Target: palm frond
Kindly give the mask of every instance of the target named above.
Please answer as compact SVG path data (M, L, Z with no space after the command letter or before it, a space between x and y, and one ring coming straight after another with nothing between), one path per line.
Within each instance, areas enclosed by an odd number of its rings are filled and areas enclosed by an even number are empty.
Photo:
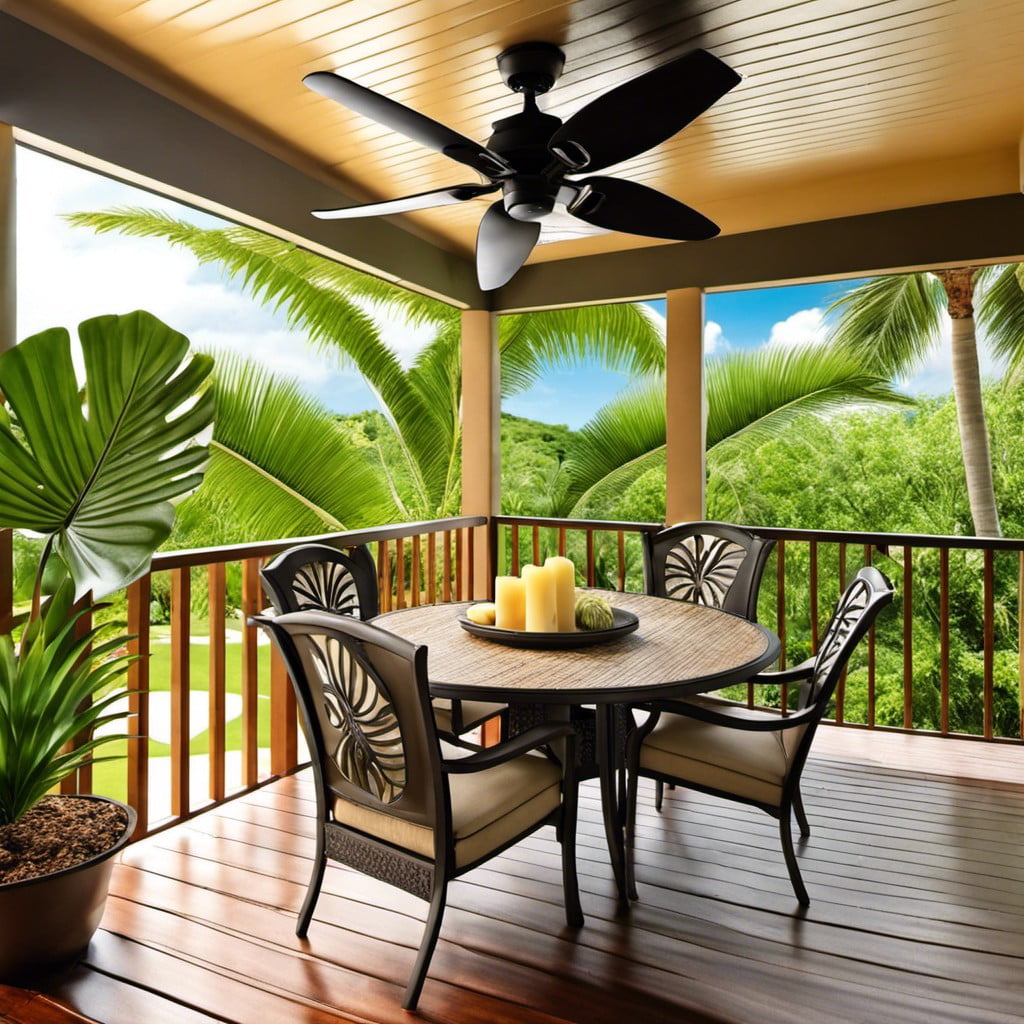
M333 415L312 398L302 393L295 381L273 376L254 363L231 354L218 354L212 383L219 407L207 477L209 489L230 497L231 514L253 539L341 530L387 520L395 510L370 449L358 449Z
M1019 378L1024 368L1024 263L986 268L979 275L980 300L977 307L976 318L984 336L991 347L993 354L1005 361L1013 379Z
M920 364L929 350L939 338L946 300L943 286L935 276L927 273L879 276L853 289L831 303L825 312L830 324L827 342L859 360L864 367L876 373L892 377L904 376Z

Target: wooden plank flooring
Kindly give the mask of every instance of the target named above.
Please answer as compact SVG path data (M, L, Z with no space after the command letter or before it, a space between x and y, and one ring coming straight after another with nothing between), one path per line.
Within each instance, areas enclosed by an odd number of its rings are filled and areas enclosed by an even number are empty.
M668 795L663 815L654 813L649 788L642 802L638 844L639 905L618 914L593 783L583 787L578 858L586 926L575 935L563 925L557 844L547 829L450 887L448 912L419 1008L423 1017L438 1022L769 1024L776 1022L1019 1022L1024 1016L1024 748L824 728L819 735L803 786L813 834L799 854L813 904L800 914L786 876L774 821L759 812L680 791ZM399 1001L420 939L425 904L339 866L330 866L308 941L294 937L294 918L310 870L312 794L308 777L289 778L127 849L117 869L104 922L83 964L41 996L0 988L0 1021L72 1024L84 1018L114 1024L408 1021Z

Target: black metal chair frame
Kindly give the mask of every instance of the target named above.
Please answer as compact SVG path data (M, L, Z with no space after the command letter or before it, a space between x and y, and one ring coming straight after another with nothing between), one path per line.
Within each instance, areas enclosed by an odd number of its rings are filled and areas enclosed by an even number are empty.
M293 547L279 554L260 571L264 590L276 613L283 614L310 609L317 609L336 614L355 614L364 621L375 618L379 613L379 594L376 566L366 544L344 550L320 543L308 543ZM307 599L301 603L297 596L297 582L307 568L315 565L335 567L339 570L337 578L326 581L333 593L329 595L314 592L315 583L324 581L307 580ZM479 749L477 745L463 739L462 734L482 723L478 721L468 725L464 722L462 701L454 700L451 704L451 732L443 731L446 741L473 749ZM351 601L353 589L355 601Z
M766 711L762 717L735 718L700 703L654 702L641 706L651 713L647 721L634 730L627 744L628 793L627 798L626 865L630 898L636 899L634 852L638 778L641 774L658 782L675 784L759 808L779 820L781 841L789 876L800 905L810 905L793 846L791 814L795 814L803 839L811 835L800 792L801 775L817 728L853 650L871 626L881 609L892 601L894 593L890 581L875 567L863 567L839 600L815 656L785 671L761 673L750 681L756 684L799 684L797 710L786 715ZM678 714L731 729L753 732L780 732L806 726L783 782L781 801L777 806L639 767L641 744L656 726L663 712Z
M306 738L313 756L318 822L314 863L305 899L297 917L296 934L305 938L317 902L328 858L397 887L431 904L420 949L404 995L403 1008L415 1009L439 935L449 882L506 850L547 823L555 826L562 849L562 872L567 926L579 929L584 921L579 897L575 853L578 783L575 768L575 737L570 726L561 722L534 728L502 744L455 760L441 757L428 690L427 649L365 622L324 612L310 611L279 616L255 616L250 620L266 629L282 654L298 698ZM373 659L366 648L374 646L409 662L410 680L417 690L432 783L432 798L435 815L433 857L425 857L333 820L332 807L335 796L352 801L352 792L341 793L331 785L326 766L329 760L314 701L293 636L306 632L339 638L354 659L373 668ZM539 748L553 757L552 744L562 744L562 800L558 809L475 861L457 867L448 776L493 768Z
M734 613L753 622L757 622L757 606L760 584L768 558L776 543L774 539L761 538L747 529L732 524L714 521L695 521L674 524L657 533L643 535L643 556L645 592L650 595L678 599L668 592L666 568L669 556L680 540L698 536L709 536L732 542L744 549L745 555L722 601L715 605L725 611ZM655 810L662 810L665 784L658 781L655 792Z
M645 592L653 596L672 597L668 590L665 571L668 556L681 539L699 536L710 536L730 541L742 547L746 554L722 601L714 606L756 622L758 590L767 560L775 544L773 539L762 538L743 528L731 524L712 521L701 521L674 524L655 534L643 534Z

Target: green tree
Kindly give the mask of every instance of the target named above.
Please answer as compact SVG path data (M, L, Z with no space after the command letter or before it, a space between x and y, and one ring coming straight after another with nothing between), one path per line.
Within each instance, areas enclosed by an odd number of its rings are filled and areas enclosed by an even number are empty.
M855 407L878 405L907 405L913 403L877 374L865 371L854 358L817 345L795 348L770 347L752 351L733 352L709 359L706 365L707 426L706 443L710 464L748 454L771 439L793 436L794 425L806 414L829 418ZM652 374L607 403L578 433L568 454L568 485L561 496L559 513L600 515L650 473L664 467L666 433L664 376ZM652 518L649 500L642 501L648 518ZM649 483L642 490L649 498Z
M828 311L834 320L828 340L884 375L902 376L917 366L939 341L945 309L951 319L952 369L962 458L975 534L996 537L1000 532L979 367L974 308L977 299L980 320L996 354L1006 358L1012 367L1018 370L1024 357L1024 283L1021 264L986 268L965 267L904 275L887 275L867 281L833 302Z

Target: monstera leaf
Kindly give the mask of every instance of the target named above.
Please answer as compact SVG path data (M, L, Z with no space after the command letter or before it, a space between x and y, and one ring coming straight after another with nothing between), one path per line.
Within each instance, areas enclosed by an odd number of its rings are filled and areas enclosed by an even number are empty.
M145 571L154 551L169 534L175 516L171 502L198 486L208 451L193 440L213 422L213 396L200 388L212 368L212 358L190 353L188 340L148 313L140 311L121 316L100 316L79 326L85 370L84 391L76 377L68 331L56 327L29 338L0 356L0 388L14 417L0 407L0 525L47 535L74 580L76 598L91 590L96 598L125 586Z

